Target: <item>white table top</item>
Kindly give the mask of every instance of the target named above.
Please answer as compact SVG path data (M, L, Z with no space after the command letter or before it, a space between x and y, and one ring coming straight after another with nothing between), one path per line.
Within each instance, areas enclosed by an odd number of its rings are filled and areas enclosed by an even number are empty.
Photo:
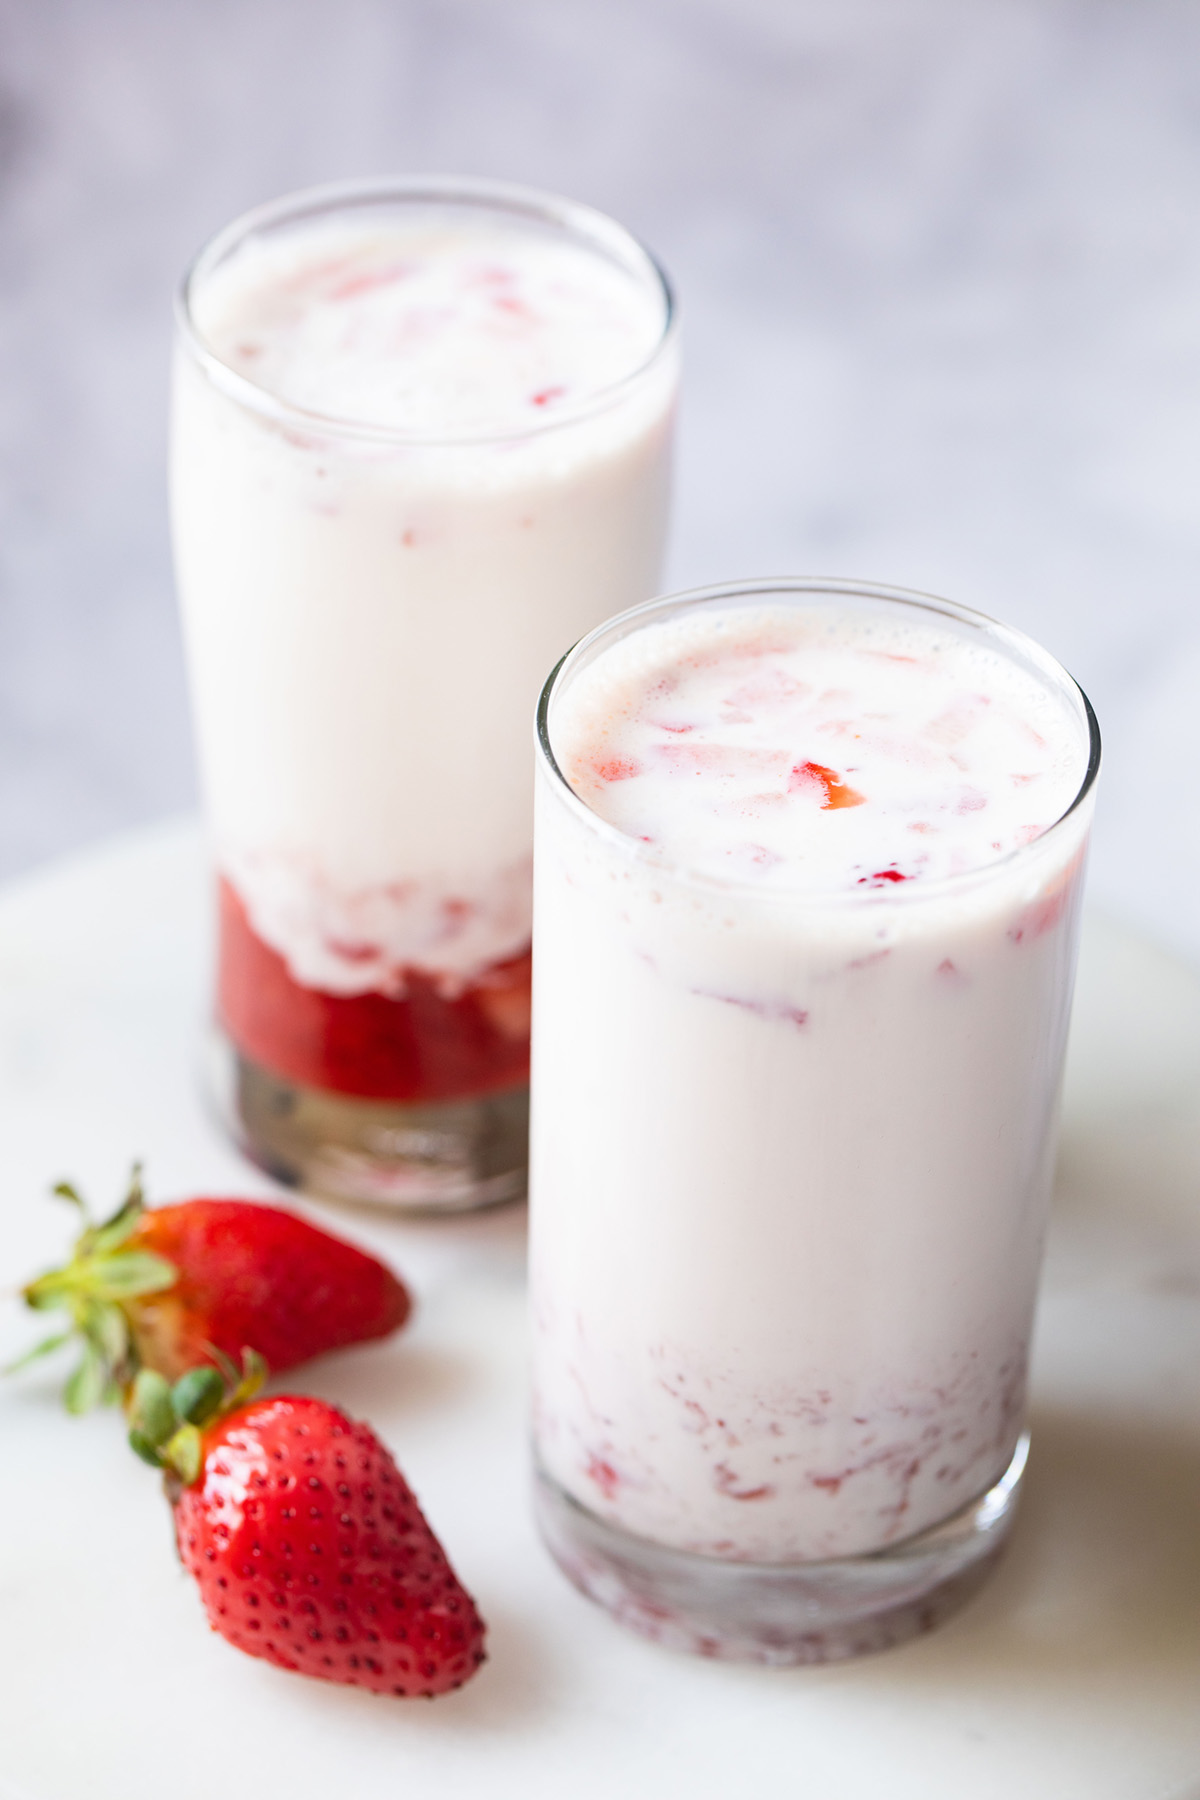
M382 1800L399 1794L492 1797L792 1794L823 1800L1182 1800L1200 1788L1200 977L1157 951L1093 918L1085 946L1068 1089L1058 1206L1035 1354L1034 1444L1025 1508L1011 1553L987 1591L940 1633L870 1661L815 1670L770 1671L689 1660L630 1637L568 1587L537 1546L527 1509L523 1363L523 1217L519 1208L471 1222L398 1226L343 1212L334 1226L387 1253L417 1287L418 1318L395 1343L326 1359L303 1382L371 1420L393 1447L490 1624L490 1664L467 1689L434 1705L403 1704L304 1681L238 1656L205 1629L196 1595L172 1558L168 1516L152 1475L129 1456L111 1414L71 1423L56 1412L56 1370L31 1370L0 1388L0 1795L5 1800L248 1800L266 1773L277 1795ZM4 1122L0 1291L61 1254L73 1220L42 1194L50 1180L70 1174L102 1207L115 1199L132 1156L145 1157L153 1195L273 1191L222 1143L199 1103L192 1068L205 991L203 850L187 822L123 840L0 891L0 1117ZM37 1322L0 1299L0 1359L30 1341Z

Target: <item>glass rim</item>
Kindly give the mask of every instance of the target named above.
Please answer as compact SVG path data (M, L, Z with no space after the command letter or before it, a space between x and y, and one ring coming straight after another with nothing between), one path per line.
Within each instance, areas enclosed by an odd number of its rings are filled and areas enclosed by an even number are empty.
M1084 689L1055 657L1027 634L978 610L916 590L845 577L765 576L709 585L658 596L613 616L584 636L559 659L544 683L535 712L535 741L540 763L551 776L558 799L594 832L663 877L725 899L752 898L762 904L840 911L847 906L904 908L965 893L1034 858L1061 832L1091 794L1100 767L1102 750L1098 719ZM896 603L940 616L980 631L1029 662L1079 703L1088 736L1087 762L1082 780L1069 805L1038 837L974 868L932 880L890 885L886 890L775 888L713 874L655 852L601 816L571 787L556 758L550 738L549 713L560 684L595 646L610 635L617 642L656 617L724 600L769 599L773 595L828 595Z
M298 430L380 443L421 447L500 444L538 438L579 423L617 404L661 363L678 335L678 307L669 277L650 249L625 227L600 210L549 191L504 181L440 174L356 178L298 189L244 211L208 238L187 265L175 293L174 311L179 340L212 383L245 407ZM239 244L258 232L287 222L389 201L468 206L515 215L554 226L648 280L662 299L662 325L649 354L626 374L527 426L499 430L493 426L444 432L382 425L324 412L282 399L224 361L202 336L193 314L193 301L201 283Z

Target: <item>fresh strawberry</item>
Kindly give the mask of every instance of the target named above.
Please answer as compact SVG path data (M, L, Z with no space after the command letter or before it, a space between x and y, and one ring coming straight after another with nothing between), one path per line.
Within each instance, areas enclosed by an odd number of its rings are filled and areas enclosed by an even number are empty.
M404 1323L412 1307L406 1287L381 1262L286 1211L241 1200L197 1198L147 1211L136 1169L128 1196L114 1216L102 1225L86 1224L70 1263L35 1280L23 1290L27 1304L37 1309L67 1309L73 1329L38 1346L35 1355L80 1335L85 1353L67 1388L67 1406L80 1412L126 1387L139 1368L154 1369L170 1380L219 1353L237 1359L246 1347L256 1350L274 1370L284 1371L326 1351L390 1334ZM56 1191L87 1211L73 1188L61 1183Z
M211 1627L237 1648L286 1669L384 1694L433 1697L461 1686L484 1660L484 1626L390 1454L370 1429L321 1400L298 1396L255 1398L264 1370L249 1356L246 1376L227 1396L226 1384L211 1365L188 1372L172 1387L150 1370L139 1374L131 1397L132 1445L145 1459L166 1469L180 1557L200 1588Z

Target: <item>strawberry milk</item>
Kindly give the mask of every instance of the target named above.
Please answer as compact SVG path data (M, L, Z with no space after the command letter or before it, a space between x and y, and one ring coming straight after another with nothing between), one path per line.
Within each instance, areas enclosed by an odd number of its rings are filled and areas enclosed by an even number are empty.
M175 546L205 794L221 882L220 1018L243 1056L296 1083L364 1098L428 1104L523 1087L527 1077L531 835L528 719L546 669L563 646L609 613L654 591L664 537L675 366L669 295L652 261L618 226L586 209L516 190L446 181L371 185L299 196L237 222L202 254L185 287L173 419L172 502Z
M1094 745L1090 712L1071 680L1029 641L964 611L890 591L773 582L649 605L604 628L572 653L546 691L538 801L533 1207L537 1451L546 1478L589 1514L641 1540L710 1558L773 1564L851 1558L911 1539L979 1497L1009 1466L1023 1429L1027 1351L1053 1156L1056 1106L1072 983Z

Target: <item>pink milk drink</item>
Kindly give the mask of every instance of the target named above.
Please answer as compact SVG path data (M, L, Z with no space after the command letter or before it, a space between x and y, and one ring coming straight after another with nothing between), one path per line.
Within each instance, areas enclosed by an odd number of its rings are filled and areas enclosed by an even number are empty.
M475 1207L522 1195L526 1181L532 808L528 719L547 665L563 644L656 588L666 524L677 360L669 291L649 255L613 221L568 201L494 183L424 178L357 183L291 196L239 219L202 251L182 291L173 409L172 519L198 743L219 893L216 1016L224 1112L239 1142L278 1178L339 1198L429 1211Z
M1098 738L1087 699L1051 658L1020 634L946 602L847 583L778 580L661 600L628 612L583 640L552 676L541 703L535 898L535 1038L532 1257L539 1506L544 1536L571 1579L637 1629L684 1648L777 1662L821 1660L883 1646L926 1626L969 1593L1007 1535L1023 1469L1027 1356L1049 1190Z

